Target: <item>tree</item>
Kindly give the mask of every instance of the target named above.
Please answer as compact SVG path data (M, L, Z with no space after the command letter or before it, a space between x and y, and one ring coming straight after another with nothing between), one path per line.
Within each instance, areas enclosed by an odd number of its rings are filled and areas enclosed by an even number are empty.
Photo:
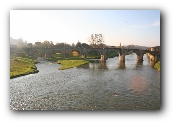
M74 48L75 48L75 44L73 42L71 47Z
M51 44L50 43L48 40L46 40L43 42L43 46L46 48L50 47Z
M61 49L65 47L65 43L57 43L56 46L57 48Z
M54 47L53 41L44 40L43 44L42 42L43 47L49 48Z
M82 48L89 48L89 45L87 43L83 43L81 44Z
M76 48L82 48L82 46L81 42L78 41L76 45Z
M54 47L54 45L53 41L50 41L50 46L53 47Z
M99 45L104 43L103 36L102 34L91 34L91 37L89 41L90 42L90 46L94 47L98 47Z
M97 47L102 48L106 48L108 46L105 44L101 43L97 45L99 46Z

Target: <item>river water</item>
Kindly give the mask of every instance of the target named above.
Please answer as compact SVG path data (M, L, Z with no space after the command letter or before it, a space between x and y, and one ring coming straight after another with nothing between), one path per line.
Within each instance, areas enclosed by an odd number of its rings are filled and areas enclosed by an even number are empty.
M102 63L92 63L78 67L64 70L57 70L61 65L52 62L42 61L36 65L39 71L39 73L24 76L12 79L10 79L10 109L13 110L156 110L160 109L160 74L156 69L152 68L146 55L144 55L144 60L142 64L136 63L136 54L126 55L126 60L125 64L119 62L118 57L107 59L106 64Z

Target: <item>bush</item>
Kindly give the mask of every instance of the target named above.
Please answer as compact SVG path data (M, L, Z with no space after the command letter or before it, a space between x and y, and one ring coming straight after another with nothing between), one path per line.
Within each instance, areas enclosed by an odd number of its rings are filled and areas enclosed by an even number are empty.
M155 67L159 72L160 70L160 61L159 61L154 65L154 69Z

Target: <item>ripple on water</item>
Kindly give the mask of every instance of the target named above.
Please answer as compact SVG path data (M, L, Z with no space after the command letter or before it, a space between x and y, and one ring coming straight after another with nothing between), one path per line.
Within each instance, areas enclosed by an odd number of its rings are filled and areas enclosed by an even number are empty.
M26 75L26 76L10 79L10 108L13 110L122 110L120 109L129 110L129 109L136 110L142 110L159 109L160 105L160 77L158 77L158 73L146 63L143 65L137 65L137 69L136 67L135 56L128 58L128 61L126 61L124 69L119 69L118 66L117 58L109 59L108 60L107 64L99 68L99 64L92 65L84 68L80 67L73 68L65 70L57 70L61 66L58 64L48 62L44 62L37 64L37 68L38 68L40 72L36 74Z

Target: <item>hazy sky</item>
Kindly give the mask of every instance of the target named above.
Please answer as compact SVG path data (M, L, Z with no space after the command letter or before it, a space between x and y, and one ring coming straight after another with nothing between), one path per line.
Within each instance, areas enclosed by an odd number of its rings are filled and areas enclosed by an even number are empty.
M104 40L105 44L115 46L119 45L120 43L123 45L130 45L130 44L146 46L156 46L160 45L160 10L10 10L10 37L17 39L21 37L29 42L43 41L46 40L52 41L55 43L62 42L70 44L75 43L76 45L77 41L84 43L89 43L88 40L92 33L101 34L104 36Z

